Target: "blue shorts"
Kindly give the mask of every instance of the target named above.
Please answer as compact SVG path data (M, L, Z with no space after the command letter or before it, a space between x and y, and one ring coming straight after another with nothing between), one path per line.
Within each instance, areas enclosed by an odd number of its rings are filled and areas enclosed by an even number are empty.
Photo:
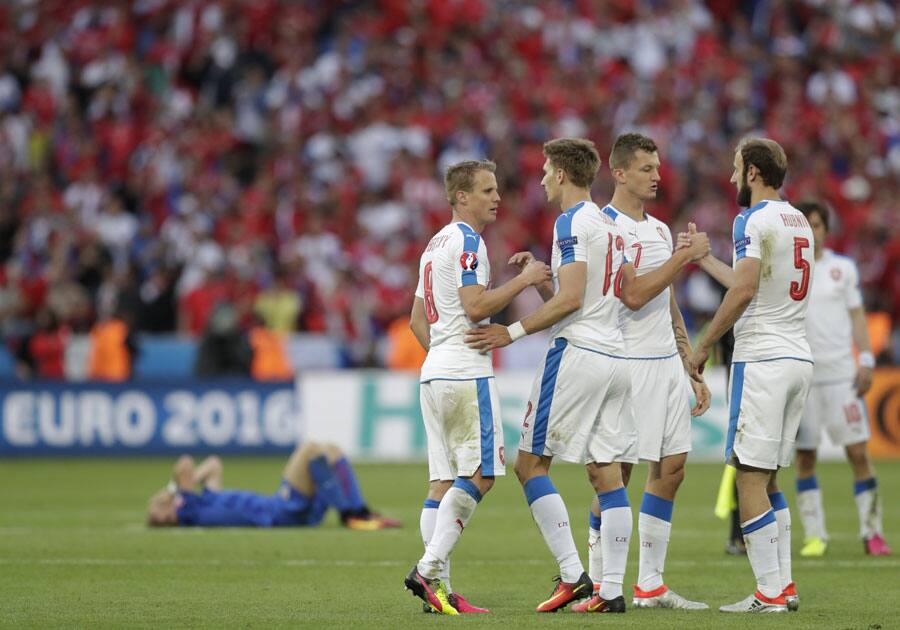
M315 494L311 497L301 493L286 480L282 480L277 491L273 497L273 526L280 527L315 526L323 520L328 508L326 501L320 495Z

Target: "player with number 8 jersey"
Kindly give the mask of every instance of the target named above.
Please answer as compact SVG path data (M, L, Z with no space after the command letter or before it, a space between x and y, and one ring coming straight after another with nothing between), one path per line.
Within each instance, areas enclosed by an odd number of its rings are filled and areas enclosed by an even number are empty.
M405 579L406 587L423 600L426 611L450 615L488 612L470 604L450 587L450 555L479 502L492 486L495 477L506 474L502 424L490 353L473 350L463 342L464 333L506 307L524 288L550 280L550 271L546 264L535 261L525 266L518 275L502 286L490 290L490 267L486 247L480 235L485 227L496 220L499 200L494 163L487 161L466 161L450 166L445 177L446 192L453 212L451 221L430 240L420 259L419 280L409 326L428 353L421 372L420 401L427 439L430 487L421 513L420 529L426 552Z

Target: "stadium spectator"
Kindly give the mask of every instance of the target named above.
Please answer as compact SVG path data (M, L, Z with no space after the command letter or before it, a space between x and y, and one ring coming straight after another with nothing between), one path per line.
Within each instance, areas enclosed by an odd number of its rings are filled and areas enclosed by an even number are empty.
M400 522L370 511L363 497L354 471L348 460L336 446L310 442L296 447L283 470L281 484L272 496L248 491L223 489L223 464L217 456L210 456L198 465L187 455L181 457L174 465L172 479L166 488L153 495L148 504L147 523L151 526L254 527L295 527L320 525L329 509L334 509L339 513L342 525L350 529L364 531L400 527Z
M87 377L92 380L119 382L128 380L132 374L133 361L138 352L138 345L131 328L131 316L129 312L118 307L115 313L95 324L90 333L90 351Z
M294 372L287 354L285 345L286 341L284 334L268 327L261 322L257 322L249 331L248 338L252 354L250 373L254 379L262 381L285 381L293 378Z

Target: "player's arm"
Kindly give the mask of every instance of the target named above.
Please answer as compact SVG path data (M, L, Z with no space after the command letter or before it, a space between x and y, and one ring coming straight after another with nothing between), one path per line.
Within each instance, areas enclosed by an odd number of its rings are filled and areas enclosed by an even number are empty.
M677 350L690 377L690 384L695 396L696 402L694 407L691 411L692 416L700 416L709 408L711 400L711 393L701 376L694 378L689 369L689 362L692 351L691 345L682 314L676 300L674 288L670 292L670 313Z
M699 376L702 372L712 347L737 321L755 296L758 289L760 266L760 259L751 257L742 257L737 263L734 270L735 282L727 291L720 306L714 316L704 335L693 352L689 364L689 372L694 377Z
M193 486L199 485L217 491L222 489L223 469L223 465L219 457L213 455L207 458L198 466L193 471Z
M422 347L427 351L430 349L430 328L427 322L423 298L415 297L410 317L410 327L414 335Z
M696 262L700 268L727 289L731 288L734 283L734 270L727 264L719 260L710 253ZM677 242L676 251L685 248L690 247L694 236L698 234L695 223L688 223L688 233L680 233Z
M714 257L711 253L698 261L698 266L715 280L727 289L729 289L735 284L735 270L728 265Z
M194 462L193 458L187 455L182 455L176 462L173 468L172 481L175 486L174 490L170 485L170 490L191 491L195 488L194 475Z
M690 244L686 248L677 249L667 261L660 267L639 277L632 263L623 264L623 280L620 295L621 300L630 310L638 310L672 284L679 272L690 262L698 260L707 255L710 250L708 236L704 233L697 233L692 236Z
M575 261L567 264L559 268L559 289L554 296L539 307L535 312L509 327L496 324L471 329L466 333L465 342L471 347L483 352L508 345L516 338L543 330L555 324L568 315L581 308L586 285L587 263L582 261Z
M535 260L534 255L527 251L514 253L509 260L508 264L515 266L522 270L526 265ZM540 297L545 302L552 298L555 293L552 277L538 284L534 285Z
M542 283L551 277L550 269L545 263L534 260L524 266L519 274L501 286L490 290L480 284L470 284L462 286L458 289L461 302L469 321L478 322L491 316L502 310L520 293L529 286Z
M872 384L875 361L871 348L865 310L863 305L849 309L851 321L853 341L859 351L858 368L854 384L858 395L862 396L868 391Z

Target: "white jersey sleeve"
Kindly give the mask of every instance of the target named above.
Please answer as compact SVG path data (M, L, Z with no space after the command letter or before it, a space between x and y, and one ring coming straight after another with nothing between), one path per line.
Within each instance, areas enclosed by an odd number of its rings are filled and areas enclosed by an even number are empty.
M734 327L735 341L733 362L748 362L787 358L813 362L806 334L805 324L811 279L815 265L812 231L804 215L786 202L768 200L744 211L736 217L733 228L734 266L743 258L755 258L760 260L759 282L757 292Z
M460 247L454 247L452 254L459 254L459 267L457 271L457 288L476 284L487 287L489 283L489 265L487 261L487 251L481 236L464 223L457 223L463 236ZM454 244L460 242L455 240Z
M859 273L856 265L850 258L838 257L843 259L845 263L846 273L846 279L844 283L844 291L847 307L849 309L854 309L863 305L863 300L860 288Z

